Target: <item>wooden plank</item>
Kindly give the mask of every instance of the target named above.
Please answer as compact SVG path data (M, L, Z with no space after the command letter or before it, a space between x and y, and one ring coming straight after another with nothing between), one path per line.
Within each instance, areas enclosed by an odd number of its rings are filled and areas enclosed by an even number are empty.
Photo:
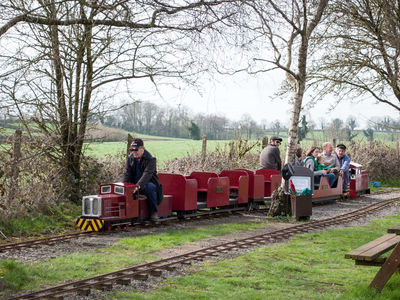
M400 240L400 237L395 234L387 234L382 236L377 239L366 244L358 248L353 250L345 255L345 258L360 260L373 260L382 254L393 248Z
M400 243L398 243L393 251L377 273L370 285L371 288L375 288L376 290L381 291L394 272L396 271L400 264Z
M385 235L380 237L368 243L363 245L358 248L353 250L346 254L345 253L345 258L356 259L362 253L370 249L375 247L378 244L386 241L389 239L391 239L396 235L392 234L387 234Z
M378 245L374 248L367 251L362 254L361 257L368 261L372 261L378 257L382 254L387 252L395 247L400 241L400 236L395 235L397 236Z
M355 265L366 266L377 266L381 267L386 260L386 257L378 257L378 258L372 261L359 260L355 260Z
M399 235L400 235L400 223L399 225L392 227L388 229L388 233L393 233Z

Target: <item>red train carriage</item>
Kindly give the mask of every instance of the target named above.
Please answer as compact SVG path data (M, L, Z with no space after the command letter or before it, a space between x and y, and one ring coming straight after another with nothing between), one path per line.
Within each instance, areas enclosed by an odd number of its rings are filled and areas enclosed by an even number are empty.
M164 198L166 194L172 196L172 210L180 213L181 214L194 213L197 209L197 201L198 183L196 179L192 178L188 178L182 175L178 174L159 173L158 175L160 183L163 185Z
M272 169L260 169L256 171L256 175L260 175L264 176L264 200L270 200L273 191L281 184L282 176L281 176L279 171Z
M229 177L229 205L243 204L247 205L249 196L249 177L246 171L239 170L224 170L218 175L221 177Z
M240 206L249 205L254 202L263 202L270 199L272 191L276 189L281 183L282 177L278 170L260 169L255 172L243 169L225 170L219 174L208 172L193 172L188 176L176 174L159 173L159 179L164 191L164 201L158 206L160 218L171 217L173 211L179 216L198 213L206 209L210 210L221 209L235 209ZM142 221L148 218L148 212L147 201L145 197L137 194L133 195L135 184L125 183L101 184L98 195L84 196L82 202L82 215L76 219L76 223L80 229L87 231L98 231L105 228L110 229L114 226L119 227ZM342 181L340 177L337 184L333 189L329 187L328 179L322 177L320 183L314 186L312 190L312 202L318 202L342 198ZM368 182L368 175L366 171L361 170L361 165L352 162L350 168L351 178L349 196L353 198L362 193L369 193ZM295 175L304 176L306 171L313 173L304 167L295 167Z
M237 170L246 172L249 177L249 182L248 195L249 201L251 200L252 202L263 201L264 199L264 175L256 174L253 171L245 169L234 169Z
M187 178L196 180L198 184L197 191L197 209L206 208L212 208L228 206L229 204L229 177L219 177L216 173L208 172L192 172Z

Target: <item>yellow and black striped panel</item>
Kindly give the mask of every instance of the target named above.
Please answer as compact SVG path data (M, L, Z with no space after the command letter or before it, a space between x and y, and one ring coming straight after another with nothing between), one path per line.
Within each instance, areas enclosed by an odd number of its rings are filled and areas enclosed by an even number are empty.
M83 231L100 231L104 226L104 220L96 219L87 219L80 217L78 218L76 218L75 221L76 225Z

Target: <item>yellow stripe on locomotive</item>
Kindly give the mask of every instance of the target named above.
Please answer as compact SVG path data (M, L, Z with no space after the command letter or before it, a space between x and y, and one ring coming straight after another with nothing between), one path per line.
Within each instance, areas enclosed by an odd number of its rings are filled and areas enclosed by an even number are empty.
M80 217L78 218L76 218L75 222L78 227L83 231L88 231L86 232L95 231L99 231L103 229L104 225L104 220L98 219L88 219Z

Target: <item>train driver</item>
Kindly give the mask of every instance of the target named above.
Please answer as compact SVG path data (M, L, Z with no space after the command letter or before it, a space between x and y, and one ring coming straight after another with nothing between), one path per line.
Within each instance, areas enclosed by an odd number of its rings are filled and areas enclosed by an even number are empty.
M149 210L150 219L154 221L158 219L158 210L157 206L163 199L162 190L157 174L156 167L156 158L154 157L146 150L142 139L137 138L132 141L129 150L131 152L127 158L125 171L123 175L123 182L133 183L139 185L134 192L136 192L138 188L141 194L145 195L147 198L147 202Z

